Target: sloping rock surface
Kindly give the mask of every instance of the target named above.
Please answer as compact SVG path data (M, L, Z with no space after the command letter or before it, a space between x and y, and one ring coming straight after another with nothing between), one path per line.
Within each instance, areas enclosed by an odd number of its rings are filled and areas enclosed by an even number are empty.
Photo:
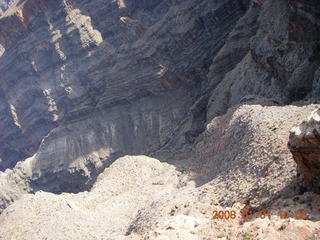
M117 157L127 154L147 154L165 146L181 124L191 120L191 115L189 109L199 96L212 58L223 45L239 18L245 14L248 4L240 1L155 1L51 1L30 0L14 4L0 20L0 43L5 49L0 62L1 74L0 78L1 122L0 142L6 142L0 146L0 170L14 167L17 162L33 156L31 164L34 170L29 177L34 189L43 188L54 192L69 191L76 192L87 188L99 173Z
M33 194L25 194L4 210L0 217L0 239L8 240L19 239L104 239L108 240L151 239L187 240L192 239L219 239L223 237L234 240L250 237L254 239L317 239L320 235L320 215L318 209L320 201L319 195L311 193L298 194L294 161L286 145L290 128L306 117L311 110L319 107L319 105L306 107L263 107L259 105L246 105L229 110L227 114L212 121L196 146L195 154L175 152L172 158L168 158L170 164L161 162L157 159L144 156L126 156L118 159L100 175L91 190L75 194L66 193L56 194L40 191ZM246 221L242 219L211 220L213 210L235 210L239 215L241 210L250 208L254 213L254 217ZM270 218L263 219L259 217L259 210L269 210ZM302 209L308 213L303 219L297 219L296 212ZM213 155L208 146L217 151L229 151L229 155L217 154ZM280 219L279 210L290 212L289 218ZM218 136L223 142L216 141ZM217 168L218 161L221 166Z
M30 0L15 2L0 19L0 43L5 49L0 62L0 107L1 119L0 148L0 170L16 167L9 175L29 189L36 191L40 189L52 192L78 192L90 188L98 175L117 158L126 154L150 154L177 146L192 144L203 131L212 118L226 113L227 109L238 104L263 97L276 104L286 104L297 101L318 101L319 60L318 51L319 34L318 1L261 1L257 2L228 0L220 1L195 0L179 1L71 1Z
M320 4L318 0L285 0L273 1L225 0L221 1L205 0L136 1L130 0L18 0L0 18L0 192L0 239L22 239L25 233L30 239L47 237L64 240L66 233L72 239L119 239L128 237L170 239L194 239L195 235L205 238L210 222L211 206L243 208L242 204L254 210L292 206L292 211L302 207L312 213L306 222L300 219L288 228L293 232L292 239L318 238L317 196L306 192L306 188L300 186L295 163L287 146L289 129L303 121L319 105L309 105L319 102L320 80L319 14ZM281 220L274 225L264 226L264 231L256 232L259 238L286 239L289 232L279 232ZM244 238L253 225L243 228L240 221L228 234L234 239ZM309 170L311 180L317 174ZM120 157L147 155L155 157ZM296 193L300 203L295 205ZM218 237L218 232L214 231L213 237ZM41 230L40 223L46 224Z

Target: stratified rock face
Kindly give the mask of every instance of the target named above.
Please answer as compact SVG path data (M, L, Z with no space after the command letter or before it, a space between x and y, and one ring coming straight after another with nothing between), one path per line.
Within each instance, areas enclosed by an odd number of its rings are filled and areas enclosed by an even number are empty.
M100 239L115 240L139 240L143 239L158 240L196 240L221 239L222 234L232 240L244 239L243 234L247 232L254 232L256 239L279 240L286 239L291 233L295 240L319 239L319 206L320 196L310 193L296 196L294 175L296 166L286 145L290 128L307 117L310 112L320 105L314 105L301 107L293 106L264 106L251 104L228 110L227 114L212 120L192 152L184 153L184 159L177 161L185 167L162 162L157 159L144 156L127 156L119 158L101 173L91 190L75 194L66 193L56 194L40 191L33 194L25 194L17 200L13 190L2 184L0 174L0 239L7 240L21 239L88 240ZM261 219L258 212L251 220L244 223L240 218L224 221L220 219L212 219L212 209L241 211L246 205L238 203L248 199L252 207L270 210L271 218ZM16 201L2 211L1 206L1 194ZM308 220L294 219L294 213L302 209L308 212ZM290 212L290 219L280 219L278 212L280 208ZM263 205L273 199L277 200L271 205ZM288 190L293 195L288 199ZM204 183L199 178L207 178ZM178 154L172 153L176 159ZM286 229L281 228L285 223ZM9 203L4 202L4 207Z
M271 99L276 104L289 104L296 101L319 101L319 71L319 45L320 37L319 30L320 20L319 16L320 2L316 0L306 1L285 1L257 0L239 21L228 37L227 41L219 52L214 56L207 75L208 81L201 97L192 108L194 124L187 135L195 138L205 129L205 125L213 118L226 113L229 108L243 102L251 101L260 97Z
M297 164L299 169L303 175L306 181L311 187L315 187L317 191L320 191L320 109L317 109L310 115L307 121L305 121L298 126L292 129L290 133L289 147Z
M209 80L208 88L213 90L208 94L207 121L226 112L229 107L239 103L248 96L262 96L272 99L281 104L288 104L295 101L310 99L311 94L315 101L319 101L319 46L320 36L319 31L320 21L319 14L320 4L318 0L304 1L288 1L284 0L276 1L257 1L263 3L261 13L256 10L248 11L247 15L239 21L237 26L230 35L225 45L215 57L208 76Z
M1 113L0 134L0 148L0 170L13 167L18 161L34 156L17 167L24 173L32 173L28 177L34 188L44 188L55 192L62 191L77 191L84 188L98 173L116 157L126 154L150 153L165 146L182 125L190 120L190 107L200 95L213 56L220 50L239 18L246 13L248 2L231 0L219 1L195 0L181 1L102 1L31 0L14 4L0 20L0 44L6 49L0 61L0 109Z
M0 170L17 167L7 174L17 181L26 181L33 190L42 189L55 192L75 192L85 189L92 184L96 176L117 157L127 154L149 154L165 150L175 145L192 144L214 117L224 114L232 106L261 97L269 99L274 103L285 104L301 100L318 100L319 86L319 4L317 0L305 1L267 0L263 1L231 0L216 1L202 0L139 1L127 0L45 0L14 1L14 4L0 17L0 43L5 49L0 61L0 144Z
M0 239L37 239L57 235L52 239L126 239L127 235L139 234L146 236L137 239L196 239L199 225L209 227L213 205L231 206L238 200L255 209L268 209L276 199L290 197L302 192L296 177L296 165L286 144L290 129L320 105L302 106L272 106L292 104L297 105L320 101L320 4L319 0L86 0L17 0L0 16L0 213ZM316 187L319 182L318 137L320 117L318 110L301 128L292 132L289 145L296 161L310 184ZM318 222L307 223L302 229L298 222L287 227L297 239L318 238ZM279 227L268 223L255 237L263 239L283 239L287 237L280 220ZM247 230L256 231L259 224L248 227L240 221L236 232L225 225L214 230L229 229L235 240L241 239ZM305 204L292 207L317 211L315 220L320 219L317 199L310 201L308 194L303 197ZM283 202L283 209L293 204L294 200ZM218 232L202 239L220 238ZM273 210L282 208L274 204Z

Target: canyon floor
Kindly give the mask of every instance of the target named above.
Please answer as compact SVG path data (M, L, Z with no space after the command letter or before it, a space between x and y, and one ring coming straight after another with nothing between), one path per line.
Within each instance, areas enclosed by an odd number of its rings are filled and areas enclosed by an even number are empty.
M173 149L156 153L153 157L141 156L125 156L118 159L101 173L90 191L86 191L75 194L67 193L57 194L41 191L30 194L23 194L0 214L0 238L5 240L14 239L105 239L124 240L135 239L180 240L199 239L203 240L216 239L244 240L255 239L291 240L302 239L315 240L320 238L320 195L299 189L296 165L287 146L290 129L304 120L318 105L278 107L259 104L237 106L229 110L227 114L213 119L207 126L206 130L195 143L178 150ZM235 211L236 219L213 219L213 211ZM240 213L244 211L252 211L252 218L243 218ZM284 214L287 210L288 216L279 215L280 209ZM264 210L268 212L261 215Z

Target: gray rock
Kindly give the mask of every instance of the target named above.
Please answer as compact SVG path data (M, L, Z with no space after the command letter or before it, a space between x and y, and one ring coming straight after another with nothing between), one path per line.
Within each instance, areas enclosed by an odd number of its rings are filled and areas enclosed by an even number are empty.
M0 44L6 49L0 61L0 68L3 72L0 83L1 111L0 132L0 140L7 143L0 146L0 156L3 161L0 166L0 170L13 167L17 162L28 158L32 166L31 175L27 177L33 189L43 189L55 192L64 191L75 192L89 188L97 175L117 157L126 154L148 154L169 145L171 139L184 126L178 128L190 114L190 108L200 95L213 56L220 50L239 18L245 14L247 3L228 0L222 1L124 1L48 1L30 0L21 4L13 5L0 20ZM29 167L22 163L20 168L29 173Z
M193 143L201 140L201 134L212 119L227 112L230 107L236 106L249 96L254 96L263 105L299 103L297 101L318 101L319 83L319 2L315 0L243 1L226 0L220 1L196 0L104 1L28 0L15 2L0 18L0 44L4 49L0 62L0 143L0 170L8 169L5 179L13 182L22 191L77 192L90 189L99 174L117 158L127 154L133 155L158 153L175 149L192 149Z

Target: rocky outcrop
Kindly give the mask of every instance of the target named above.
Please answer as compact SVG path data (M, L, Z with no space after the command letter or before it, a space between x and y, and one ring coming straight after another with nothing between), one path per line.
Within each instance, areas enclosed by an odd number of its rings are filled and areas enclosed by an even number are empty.
M312 112L307 121L305 121L298 126L294 128L290 131L290 139L288 144L291 151L294 159L307 184L306 187L308 188L313 187L316 191L320 192L320 110L318 109Z
M0 68L3 73L0 77L0 91L2 115L0 141L6 143L0 146L1 170L13 167L16 163L29 157L28 161L20 166L23 172L32 172L28 179L34 189L44 188L51 191L78 191L90 185L97 175L101 171L117 157L126 154L146 154L156 151L166 145L182 124L190 124L190 108L200 95L213 56L220 50L239 18L245 14L249 2L228 0L222 1L133 1L49 1L29 0L19 4L13 5L0 20L0 43L5 49L0 64Z
M145 156L126 156L119 159L102 173L91 191L75 194L63 194L57 195L41 191L34 194L25 195L13 205L6 209L4 213L0 215L0 222L2 226L0 230L0 239L21 239L19 238L34 239L39 238L39 230L31 226L34 225L42 225L42 229L40 235L43 234L49 239L111 239L117 240L121 239L119 235L124 235L138 211L155 199L160 198L165 195L176 191L179 185L179 174L173 166ZM8 216L6 211L13 211L19 213ZM17 229L13 228L9 229L10 225L21 226ZM117 217L119 214L126 217ZM25 222L28 224L21 224Z
M262 105L282 105L299 102L303 103L318 102L319 78L319 4L318 0L304 1L268 0L262 1L234 0L212 1L205 0L167 1L152 0L148 1L121 0L117 1L65 0L29 0L16 2L0 17L0 44L4 49L0 62L0 157L0 171L6 170L5 181L13 183L30 192L41 190L57 193L64 192L77 192L90 189L99 174L117 158L124 155L158 155L173 149L193 149L213 118L223 115L232 107L264 98Z
M318 159L320 110L316 110L308 121L291 131L289 146L294 158L287 147L289 129L301 122L313 109L319 109L319 105L308 105L320 101L319 0L167 0L16 0L0 17L0 239L66 239L163 239L208 239L222 238L221 231L230 239L239 239L254 235L260 239L285 239L291 232L296 239L319 238L319 195L305 192L307 185L319 190L319 163ZM231 229L226 221L211 221L213 207L223 209L227 206L236 210L251 209L255 211L270 209L308 210L309 216L292 221L272 217L266 225L256 220L245 223L237 219ZM300 186L294 159L306 181L306 185Z
M307 103L319 101L319 60L318 56L319 34L319 16L317 12L320 6L318 1L290 1L282 0L277 2L271 1L256 1L239 21L228 37L227 41L218 53L214 56L207 75L207 80L200 99L194 105L192 109L193 115L193 125L189 135L194 139L204 130L206 125L212 118L222 115L231 107L243 102L247 102L262 97L272 100L275 105L284 105L299 101Z
M228 110L227 114L213 119L198 139L191 151L174 151L166 158L167 162L144 156L126 156L118 159L102 172L90 190L75 194L67 193L57 194L41 191L23 195L0 214L0 240L25 239L49 239L62 240L66 239L85 240L97 239L116 240L139 240L143 239L158 240L195 240L220 239L224 236L232 240L246 239L242 236L254 236L258 239L271 239L279 240L286 239L290 234L298 240L319 239L319 223L320 217L319 208L320 196L312 193L299 194L296 179L296 165L286 144L290 128L302 121L313 110L320 105L314 105L301 107L293 106L261 106L264 101L255 104L239 106ZM237 218L228 220L212 219L213 210L236 211ZM240 218L240 212L250 206L255 216L249 221ZM3 190L0 174L0 199L3 192L8 198L15 191ZM258 212L267 209L270 214L270 218L261 219ZM278 213L281 209L290 213L290 218L281 219ZM302 210L307 212L306 219L297 219L296 212ZM159 158L165 156L160 153ZM268 205L263 204L269 201Z
M319 68L318 48L319 42L319 16L317 12L319 8L319 2L315 0L311 1L282 1L259 1L261 5L261 13L257 9L247 12L246 16L239 20L238 24L230 36L224 47L215 57L208 73L209 82L208 89L213 89L208 96L207 115L207 121L226 112L228 108L237 104L248 96L262 96L273 100L277 104L288 104L296 101L312 99L318 101L317 87L319 78L318 74Z

